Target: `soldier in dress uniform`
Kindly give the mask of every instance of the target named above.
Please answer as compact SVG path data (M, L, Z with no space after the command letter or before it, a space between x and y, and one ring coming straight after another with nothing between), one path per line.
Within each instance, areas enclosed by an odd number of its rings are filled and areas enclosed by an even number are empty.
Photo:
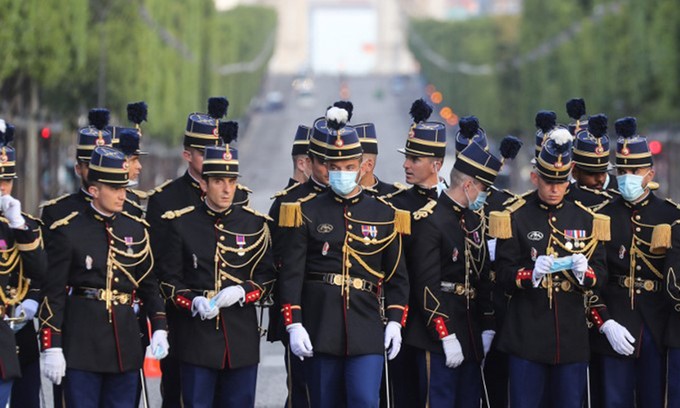
M395 183L391 184L381 181L374 173L377 161L378 151L378 143L376 130L374 123L364 123L353 126L358 134L364 152L363 157L361 179L360 183L364 191L375 196L384 196L388 194L394 194L396 191L408 188L400 183Z
M347 406L378 407L379 391L385 353L389 360L398 354L401 343L401 327L405 324L407 313L408 283L401 252L401 232L409 232L409 214L396 211L388 204L364 192L358 184L362 150L356 131L346 124L348 115L346 110L333 106L327 111L325 131L329 134L326 143L326 163L328 167L331 190L290 203L282 203L280 226L293 228L288 236L290 244L284 258L278 282L282 316L289 336L290 348L304 363L312 407L335 407L346 402Z
M312 129L304 125L299 125L295 135L291 152L294 167L293 170L293 176L290 178L286 188L290 187L297 183L304 183L308 181L311 171L311 160L308 154L309 141L312 133Z
M305 183L296 183L275 194L273 202L268 215L272 220L269 224L272 235L274 263L277 273L281 269L289 241L286 235L291 229L279 227L280 210L282 203L292 203L313 193L318 194L327 190L328 176L328 171L324 163L325 157L326 133L321 130L321 126L325 127L325 118L317 119L312 128L302 125L298 126L292 152L294 156L298 156L304 152L310 165L310 177ZM274 296L269 315L268 341L282 341L285 347L284 361L287 372L287 382L288 394L285 406L299 408L309 407L309 400L302 362L291 354L288 342L288 336L280 316L280 305L276 291L279 286L275 286ZM303 138L307 141L306 146L301 142Z
M167 211L184 208L190 206L198 207L202 202L203 192L200 186L204 149L208 146L216 146L222 143L219 138L220 124L224 127L227 122L221 120L227 114L228 102L226 98L220 97L209 98L208 105L208 114L198 113L193 113L189 115L183 141L184 150L182 154L184 159L188 164L186 172L181 176L171 181L167 181L149 192L146 219L150 226L149 230L152 244L153 252L159 255L163 253L163 241L169 234L169 223L161 218ZM171 347L171 354L161 361L162 379L161 387L163 398L163 408L181 407L181 400L179 374L179 364L175 358L176 348ZM247 202L248 195L245 190L238 188L234 198L234 203ZM170 303L168 309L168 325L172 327L176 308ZM169 341L172 347L174 334L171 330Z
M446 152L446 128L444 124L436 122L427 122L432 112L432 107L422 99L417 99L412 105L409 112L413 121L406 140L405 148L397 150L405 156L403 165L406 183L412 186L407 189L401 189L382 197L387 201L391 203L395 208L413 213L434 204L440 192L445 188L439 179L439 170L441 170ZM421 399L417 393L418 375L417 350L408 344L408 334L410 324L405 329L405 341L399 355L393 360L389 362L389 373L393 397L392 402L395 407L411 408L417 405ZM408 250L411 240L411 236L404 236L404 253L408 257ZM415 299L415 294L410 292L409 299ZM408 270L409 277L412 271ZM421 327L416 325L412 327Z
M613 198L611 193L607 192L608 187L616 184L610 180L608 171L613 168L609 160L609 139L607 135L607 118L603 113L589 117L586 127L576 134L573 149L573 163L572 174L573 180L570 184L566 199L570 201L578 201L590 208L595 209L605 201Z
M549 132L535 163L531 178L536 190L502 211L491 213L489 234L498 238L496 250L497 279L511 295L498 345L500 350L509 354L509 397L511 407L538 407L547 404L563 407L581 407L586 393L587 366L589 357L589 343L584 292L590 290L602 280L604 273L604 249L601 242L609 238L609 219L593 213L584 206L564 200L571 168L571 135L567 130L559 127Z
M33 317L36 315L39 285L46 272L46 258L42 244L39 225L36 221L23 215L21 211L21 203L11 195L16 174L16 152L9 144L13 141L14 127L0 118L0 210L3 214L0 218L0 318L0 368L0 406L6 406L11 393L13 407L39 407L40 376L37 355L36 333L33 327Z
M232 203L239 175L238 151L228 145L235 140L236 128L225 131L220 130L220 135L227 143L223 146L207 146L204 151L201 186L206 192L204 201L198 205L168 211L161 217L170 223L170 235L164 244L164 254L159 260L162 293L178 311L172 326L177 358L180 362L182 397L185 407L254 407L260 337L257 317L254 303L266 295L274 279L270 234L266 215L260 214L246 206L236 206Z
M112 147L116 148L122 151L126 149L129 153L124 152L128 158L129 168L130 172L129 177L130 181L127 190L126 198L124 206L124 210L129 213L138 217L144 217L145 209L141 202L149 197L146 192L134 188L138 185L142 167L139 156L148 154L139 150L140 141L142 136L141 123L147 120L148 112L148 108L146 103L142 101L141 102L131 103L127 105L127 115L128 121L134 124L134 128L118 126L110 126L106 129L111 132L112 138ZM128 134L121 143L123 132ZM132 136L132 132L136 133L136 137Z
M671 245L666 255L664 270L665 288L665 292L671 304L672 309L669 315L664 341L664 345L668 348L667 365L666 394L667 408L676 408L680 407L680 389L675 385L680 384L680 220L676 220L672 226L672 238Z
M489 188L494 182L502 165L501 161L476 142L471 142L458 154L450 178L450 186L427 211L415 212L412 230L414 238L407 258L412 279L411 284L417 297L412 303L421 316L425 331L408 331L425 335L411 337L406 340L419 349L420 395L428 396L418 406L445 407L479 407L482 388L481 363L492 342L495 332L493 304L491 298L490 263L486 240L486 219L482 210ZM412 318L408 326L415 324L417 320ZM445 230L441 225L449 225Z
M654 177L653 159L645 137L638 135L635 118L628 117L616 121L617 144L616 157L617 180L621 196L605 202L599 212L613 219L612 238L606 245L608 280L593 299L590 316L597 329L593 330L592 347L601 366L602 395L605 407L660 407L664 405L665 348L664 333L669 315L669 305L663 294L664 251L670 246L671 226L680 216L680 211L675 203L657 197L649 187Z
M93 150L88 170L88 191L92 198L91 204L56 221L50 226L52 232L47 247L50 273L46 277L42 292L44 296L40 308L42 360L42 372L52 383L59 384L64 376L64 396L68 407L129 407L134 405L137 384L144 357L137 320L132 305L137 296L143 301L150 317L153 332L151 347L154 357L161 360L168 352L166 319L157 281L153 270L153 257L145 222L122 211L128 179L127 161L122 152L112 148L99 146Z
M95 147L100 146L112 146L112 140L111 133L106 130L110 117L109 111L105 109L91 109L88 115L90 126L79 129L76 150L76 157L75 172L81 180L81 186L78 192L64 195L41 204L42 212L41 218L43 223L46 226L45 235L46 244L49 239L49 228L56 220L60 219L74 211L79 211L86 207L92 201L88 189L87 179L90 157Z

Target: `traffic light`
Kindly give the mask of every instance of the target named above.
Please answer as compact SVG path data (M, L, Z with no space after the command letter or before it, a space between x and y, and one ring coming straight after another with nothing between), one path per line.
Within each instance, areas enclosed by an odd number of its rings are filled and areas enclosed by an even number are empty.
M48 127L44 127L42 128L41 129L39 135L41 138L45 140L50 139L51 135L51 129Z

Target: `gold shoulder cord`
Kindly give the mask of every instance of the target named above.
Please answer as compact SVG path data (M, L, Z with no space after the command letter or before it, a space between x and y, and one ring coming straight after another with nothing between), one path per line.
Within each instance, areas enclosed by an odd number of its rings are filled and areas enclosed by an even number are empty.
M16 245L7 250L0 250L0 275L7 275L13 272L18 268L18 283L15 293L10 293L9 299L5 293L4 288L0 288L0 299L5 305L10 306L16 305L22 301L26 295L29 289L30 280L25 278L23 272L23 263L19 255L19 251Z
M469 311L470 303L470 296L471 290L470 273L475 273L478 279L481 274L481 271L486 260L486 242L485 238L486 224L486 218L483 213L475 213L479 216L480 222L474 229L468 230L466 227L464 216L461 220L461 225L464 235L465 276L465 287L466 307ZM477 231L481 239L479 245L469 238L469 234L473 234ZM473 254L473 249L477 251L476 255Z
M634 310L635 285L631 283L635 282L635 273L637 265L636 256L640 258L643 262L655 276L662 280L664 279L662 272L655 268L650 261L650 259L661 259L665 257L665 254L660 255L646 254L639 246L639 244L646 245L651 248L653 243L641 239L633 233L633 237L629 253L630 266L629 269L629 275L631 284L629 290L629 296L631 300L631 310ZM654 228L654 225L640 223L631 216L631 221L634 225L645 228Z

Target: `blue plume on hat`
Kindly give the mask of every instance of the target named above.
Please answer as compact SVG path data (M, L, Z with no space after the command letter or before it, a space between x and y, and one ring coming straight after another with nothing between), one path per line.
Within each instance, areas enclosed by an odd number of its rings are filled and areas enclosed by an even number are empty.
M127 116L129 122L134 123L138 125L147 120L148 108L147 104L143 101L139 101L141 102L131 103L127 105Z
M226 115L229 104L227 98L223 97L210 97L208 100L208 113L212 118L217 119L221 119Z
M88 118L90 125L94 127L99 130L104 130L109 123L110 119L110 114L109 110L100 108L95 108L90 110L88 114Z
M517 138L511 135L507 135L501 142L500 146L500 150L501 156L505 159L514 159L517 155L521 148L523 144L523 142Z
M608 126L608 119L606 115L602 114L598 114L589 117L588 122L588 132L596 138L600 138L606 135Z
M237 122L233 121L228 121L226 122L221 122L219 125L219 135L225 145L236 141L238 136L238 131L239 127Z
M537 113L535 119L535 126L541 130L544 134L548 132L556 126L556 119L557 121L556 113L552 111L542 110Z
M625 117L618 119L615 123L615 128L617 135L625 138L629 138L635 136L637 132L637 127L636 118L632 117Z
M334 108L335 107L343 109L347 111L348 115L348 117L347 122L351 121L352 116L354 107L352 102L348 101L338 101L333 104Z
M434 109L423 99L421 98L415 101L414 101L409 111L410 115L413 119L413 123L419 123L427 120L431 115Z
M118 149L124 153L127 157L133 154L139 149L139 136L138 132L134 129L126 128L120 131L119 138Z
M459 121L460 133L463 136L468 139L472 139L477 133L479 129L479 123L478 119L474 116L469 116L461 118Z
M336 131L346 126L349 119L349 113L346 109L334 106L333 106L326 111L326 117L327 127Z
M577 120L579 120L582 116L586 114L586 110L585 101L580 98L574 98L567 101L566 106L567 112L570 118Z

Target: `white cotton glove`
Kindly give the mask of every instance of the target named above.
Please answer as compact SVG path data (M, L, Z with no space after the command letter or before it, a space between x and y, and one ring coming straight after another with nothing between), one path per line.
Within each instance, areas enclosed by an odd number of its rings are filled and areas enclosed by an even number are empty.
M618 353L622 355L628 356L633 354L635 350L634 343L635 343L635 339L625 327L621 325L613 319L609 319L600 327L600 332L605 334L612 348Z
M482 340L484 355L485 356L487 355L491 347L494 338L496 333L494 330L486 330L482 332Z
M386 324L384 335L384 346L387 351L387 356L388 360L393 360L398 354L400 350L402 341L401 330L401 324L395 321L391 321Z
M581 254L572 254L572 271L574 275L580 284L583 284L584 276L585 278L585 273L588 268L588 260L585 255Z
M464 356L462 350L461 345L457 338L455 334L451 334L441 339L446 359L446 366L450 368L455 368L461 365L464 360Z
M533 269L532 278L533 286L538 287L542 278L547 274L549 274L553 263L553 257L548 255L541 255L536 259L535 264Z
M219 291L217 295L211 300L211 304L219 308L226 308L231 306L237 303L243 304L245 301L245 290L241 286L237 285L233 285L225 288Z
M196 316L198 314L202 320L211 319L215 318L219 313L219 308L211 305L209 300L205 297L201 296L198 296L193 299L191 308L192 312L192 316Z
M302 360L306 357L313 357L313 349L310 338L308 333L301 323L292 323L285 328L289 334L289 343L291 351Z
M167 356L169 352L169 344L167 340L168 334L166 330L157 330L153 332L150 342L150 345L153 358L157 360L161 360Z
M25 299L15 308L13 317L23 317L24 321L28 321L32 320L35 316L37 312L39 306L38 302L32 299Z
M0 208L7 219L11 228L16 229L23 227L26 223L24 218L21 213L21 202L13 197L9 195L5 195L0 198Z
M41 364L42 374L54 384L58 385L61 384L62 378L65 374L66 366L66 362L61 348L55 348L57 347L44 350L41 354Z

